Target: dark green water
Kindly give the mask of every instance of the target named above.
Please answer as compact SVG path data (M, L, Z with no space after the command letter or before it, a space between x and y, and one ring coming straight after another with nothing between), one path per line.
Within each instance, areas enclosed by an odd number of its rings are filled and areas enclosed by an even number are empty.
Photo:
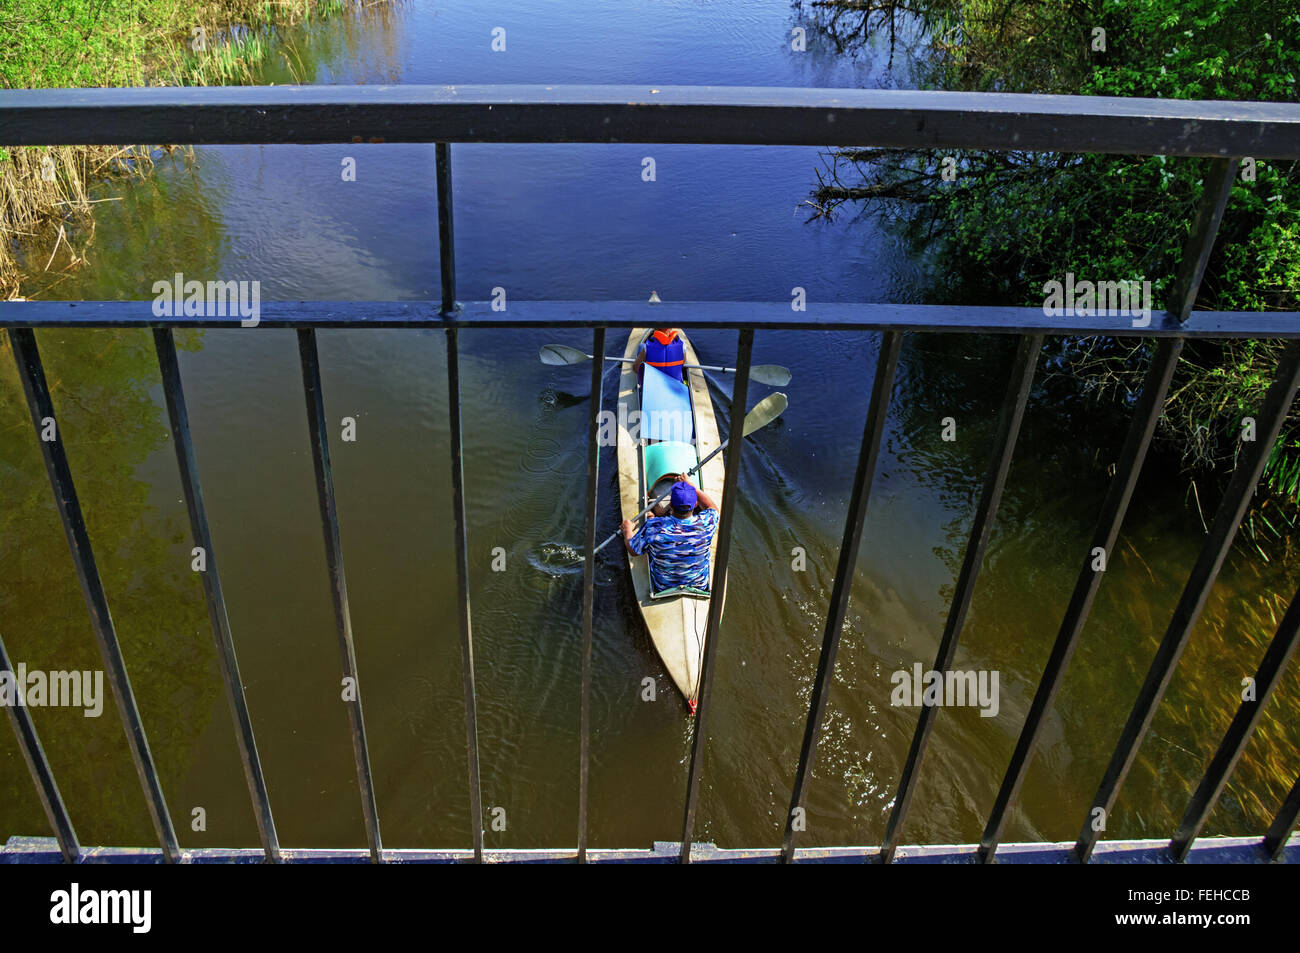
M628 146L467 146L454 148L459 296L554 299L785 300L797 284L815 300L916 300L922 268L870 219L806 225L801 209L820 162L817 149ZM332 442L352 614L385 845L463 847L470 843L447 454L445 355L439 332L319 333L328 417L358 420L356 443ZM584 334L480 331L461 334L472 591L484 805L506 809L506 831L487 831L488 847L572 845L576 836L580 575L555 571L556 556L581 540L588 373L540 366L536 349L551 340L587 347ZM294 334L262 328L182 335L182 372L230 618L281 838L289 846L363 846L364 837L340 678ZM791 367L790 410L746 445L697 836L730 847L780 842L875 361L873 335L760 333L753 360ZM149 334L93 331L38 334L91 537L183 846L256 845L257 839L213 652ZM879 842L918 711L890 705L891 673L933 661L986 465L1014 342L920 334L906 340L809 805L808 845ZM106 193L87 267L47 289L47 297L148 299L153 281L173 274L261 280L263 299L427 299L438 289L432 147L210 147L147 182ZM415 0L377 19L338 22L292 34L297 66L317 82L583 82L748 85L908 85L904 61L889 70L883 46L849 57L818 48L791 53L788 4L558 4L528 0L493 7ZM1041 391L1034 395L955 666L1000 672L998 716L963 707L940 712L904 840L969 843L979 837L1067 602L1123 433L1080 429ZM1196 504L1173 475L1154 467L1144 478L1007 834L1008 839L1073 839L1205 534ZM692 729L639 621L621 553L611 546L597 569L591 824L593 845L642 847L677 838ZM1116 808L1107 837L1171 833L1300 575L1239 552L1227 564ZM101 667L6 343L0 345L0 628L13 659L44 670ZM151 844L152 831L114 711L94 720L64 708L34 714L83 843ZM1289 674L1206 830L1213 835L1260 832L1298 771L1297 675ZM11 734L0 731L0 837L48 830ZM736 334L710 331L694 338L705 362L731 362ZM602 456L601 512L617 525L613 455ZM732 417L729 380L713 387L724 432ZM507 27L507 53L490 52L490 30ZM357 158L357 182L339 179L343 157ZM640 701L644 677L658 679L658 701ZM640 179L643 156L656 158L657 182ZM958 440L941 440L941 419L956 418ZM189 829L194 807L207 810L207 831ZM506 550L506 571L491 571L494 548ZM1201 492L1207 522L1217 501Z

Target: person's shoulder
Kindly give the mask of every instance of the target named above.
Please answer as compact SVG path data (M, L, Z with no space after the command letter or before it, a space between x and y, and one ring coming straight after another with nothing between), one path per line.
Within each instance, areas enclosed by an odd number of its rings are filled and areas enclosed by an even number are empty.
M713 509L706 509L696 513L687 521L679 521L687 533L694 533L711 532L716 529L717 521L717 511Z

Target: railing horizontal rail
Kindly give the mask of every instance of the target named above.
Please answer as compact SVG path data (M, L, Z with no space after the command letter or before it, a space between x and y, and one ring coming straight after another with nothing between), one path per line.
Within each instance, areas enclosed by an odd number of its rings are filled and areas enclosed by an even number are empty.
M398 86L313 86L28 90L0 91L0 143L7 145L56 145L158 142L197 144L387 142L603 142L807 145L869 145L894 148L942 148L1300 159L1300 104L932 91L753 87L473 85L461 86L402 85Z
M1164 311L1153 312L1149 326L1135 328L1132 317L1121 315L1044 315L1042 308L961 306L840 302L809 303L807 311L793 311L789 302L693 301L668 303L564 301L512 301L506 311L494 311L489 301L462 302L455 315L440 316L438 302L332 301L262 301L258 327L303 328L512 328L633 328L651 323L688 329L814 330L1026 334L1175 338L1300 339L1300 311L1242 312L1196 311L1182 325ZM240 328L239 316L154 317L151 301L1 301L0 328L55 327L125 328Z
M1212 837L1197 841L1189 851L1188 864L1266 864L1271 862L1262 837ZM1167 841L1162 839L1106 841L1098 845L1092 864L1167 863ZM955 845L900 845L893 864L979 864L976 844ZM56 864L62 861L56 840L46 837L15 836L0 844L0 864ZM587 851L587 863L629 863L678 864L680 845L674 842L656 842L652 849L599 848ZM1072 857L1073 843L1007 843L999 850L999 863L1064 864ZM780 848L720 848L712 844L698 843L692 846L692 863L780 863ZM799 847L795 859L799 863L879 864L878 846ZM396 864L469 864L477 861L473 851L465 849L384 848L384 861ZM577 863L574 848L521 848L484 851L482 860L487 863ZM366 864L371 860L365 848L285 848L283 861L293 864L334 863ZM88 847L83 864L160 864L163 856L157 848ZM208 848L183 851L183 864L255 864L263 861L262 851L250 848ZM1300 835L1292 835L1278 846L1278 856L1290 864L1300 861Z

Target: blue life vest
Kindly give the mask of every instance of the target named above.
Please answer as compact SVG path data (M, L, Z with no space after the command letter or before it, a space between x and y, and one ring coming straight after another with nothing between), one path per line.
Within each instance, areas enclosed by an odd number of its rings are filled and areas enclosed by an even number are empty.
M677 330L671 329L667 331L655 330L645 342L645 363L658 369L677 380L683 380L684 346Z

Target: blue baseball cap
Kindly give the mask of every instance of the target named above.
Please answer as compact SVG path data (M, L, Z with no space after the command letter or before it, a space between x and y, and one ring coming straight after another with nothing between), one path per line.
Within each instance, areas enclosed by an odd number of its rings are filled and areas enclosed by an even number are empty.
M675 509L693 509L697 502L697 492L695 487L686 482L678 482L673 485L671 496L671 506Z

